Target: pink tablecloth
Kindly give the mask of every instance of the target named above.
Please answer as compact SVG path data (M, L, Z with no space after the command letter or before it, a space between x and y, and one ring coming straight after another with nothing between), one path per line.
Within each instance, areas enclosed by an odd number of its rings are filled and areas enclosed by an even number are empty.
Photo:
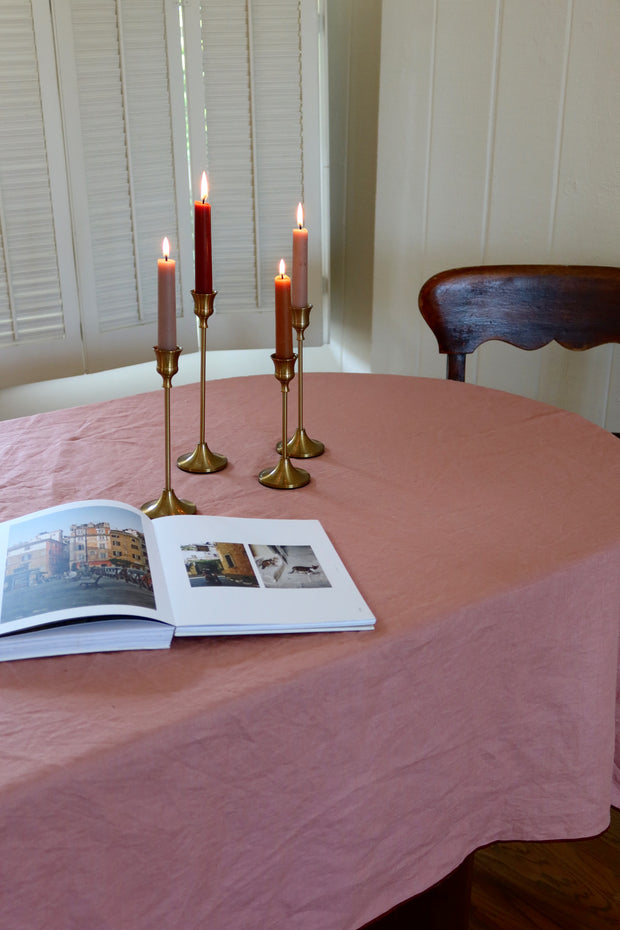
M377 617L376 632L176 641L170 651L78 656L5 663L0 668L0 930L173 930L352 930L444 876L474 848L497 839L548 839L595 834L607 826L610 801L620 802L620 771L615 769L620 571L620 441L576 416L517 397L457 383L401 377L321 374L305 377L305 427L328 448L323 456L305 463L313 478L306 489L287 492L262 488L255 476L274 461L280 422L280 388L271 376L211 382L207 390L207 438L211 448L229 456L230 467L216 475L192 476L174 469L173 488L208 514L319 518ZM81 497L107 497L141 505L163 489L163 391L0 424L1 518ZM199 390L172 388L173 461L198 441Z

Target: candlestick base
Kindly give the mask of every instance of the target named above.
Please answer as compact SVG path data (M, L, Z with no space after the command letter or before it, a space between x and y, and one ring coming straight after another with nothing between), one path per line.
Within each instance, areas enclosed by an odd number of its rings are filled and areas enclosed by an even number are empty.
M287 451L289 455L295 458L307 458L316 457L322 454L325 449L324 443L310 438L303 427L298 427L293 435L287 442ZM280 440L277 445L277 451L281 452L282 445Z
M145 515L152 519L164 516L187 514L195 514L197 509L195 504L184 499L179 499L173 489L164 489L158 499L145 503L140 508Z
M309 473L302 469L296 468L288 458L281 458L277 465L271 469L267 468L261 471L259 475L259 482L265 486L276 489L293 489L305 486L309 483L310 479Z
M287 400L290 382L294 376L295 363L297 359L297 355L283 357L274 353L271 357L274 364L274 373L281 386L282 420L281 458L273 468L266 468L261 471L258 477L259 482L265 486L276 489L293 489L305 486L309 483L310 479L308 472L293 465L289 458L286 446L287 428Z
M287 454L294 458L308 458L320 456L326 450L323 442L311 439L306 433L303 423L303 401L304 379L303 352L305 330L309 326L312 304L302 306L291 306L292 325L296 332L297 336L299 378L298 379L298 425L294 434L287 442ZM279 442L276 449L281 452L283 442Z
M205 434L206 378L206 330L208 326L208 321L214 311L214 301L217 291L213 291L205 294L192 290L192 295L194 302L194 312L199 322L200 344L200 430L199 441L193 452L181 455L177 460L177 468L195 474L208 474L217 472L225 468L228 463L227 457L211 451L206 443Z
M178 370L178 360L182 350L178 345L174 349L160 348L155 345L154 350L156 355L157 369L163 380L164 396L164 420L165 486L159 498L148 502L141 506L141 511L151 519L177 514L196 514L196 505L191 502L178 498L171 486L170 424L170 396L172 379Z
M226 456L211 451L206 442L199 442L193 452L182 455L177 459L177 467L187 472L204 474L217 472L226 467L228 460Z

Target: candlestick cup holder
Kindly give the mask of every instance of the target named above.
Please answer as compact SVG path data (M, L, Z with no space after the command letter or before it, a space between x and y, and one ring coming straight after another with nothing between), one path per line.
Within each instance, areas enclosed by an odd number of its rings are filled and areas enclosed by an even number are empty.
M192 452L181 455L177 460L177 466L182 470L196 474L205 474L217 472L226 467L228 461L226 456L211 451L205 439L206 378L206 331L208 327L208 320L214 310L214 301L217 291L204 294L192 290L192 295L194 302L194 311L199 322L200 344L200 432L199 441Z
M157 371L163 379L164 396L165 452L165 486L159 498L148 502L142 505L141 510L151 519L176 514L196 514L196 505L186 500L178 498L171 486L170 429L170 394L172 378L178 372L178 360L182 350L178 345L173 349L165 349L154 347L157 363Z
M274 363L275 375L281 386L282 414L282 439L279 450L281 454L280 459L276 466L262 470L258 477L259 482L265 486L277 489L293 489L305 486L310 482L310 476L307 471L296 467L290 460L287 447L287 400L290 382L294 376L295 363L298 356L282 357L273 353L271 357Z
M309 324L310 312L313 305L307 305L302 307L291 306L292 325L297 335L298 357L299 361L298 368L298 425L293 435L287 442L287 449L288 455L294 458L305 458L316 457L322 454L325 448L322 441L311 439L308 435L303 424L303 381L304 377L303 362L303 352L304 334ZM282 441L277 444L277 451L281 451Z

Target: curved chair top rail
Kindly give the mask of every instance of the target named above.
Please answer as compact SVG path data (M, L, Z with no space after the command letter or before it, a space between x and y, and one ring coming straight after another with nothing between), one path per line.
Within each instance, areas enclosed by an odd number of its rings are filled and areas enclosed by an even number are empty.
M469 354L487 340L501 340L526 350L539 348L554 340L569 349L582 350L610 342L620 342L620 268L604 266L551 265L490 265L450 269L434 275L421 288L418 303L422 315L436 336L441 354Z

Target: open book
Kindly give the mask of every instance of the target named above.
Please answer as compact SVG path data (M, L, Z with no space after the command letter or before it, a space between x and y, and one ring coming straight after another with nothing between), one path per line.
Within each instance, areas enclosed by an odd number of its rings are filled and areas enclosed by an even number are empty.
M99 500L65 504L0 524L0 573L3 587L0 605L0 660L73 653L169 647L174 636L197 636L353 630L373 628L375 620L318 520L264 520L195 515L162 517L152 521L136 508L113 501Z

